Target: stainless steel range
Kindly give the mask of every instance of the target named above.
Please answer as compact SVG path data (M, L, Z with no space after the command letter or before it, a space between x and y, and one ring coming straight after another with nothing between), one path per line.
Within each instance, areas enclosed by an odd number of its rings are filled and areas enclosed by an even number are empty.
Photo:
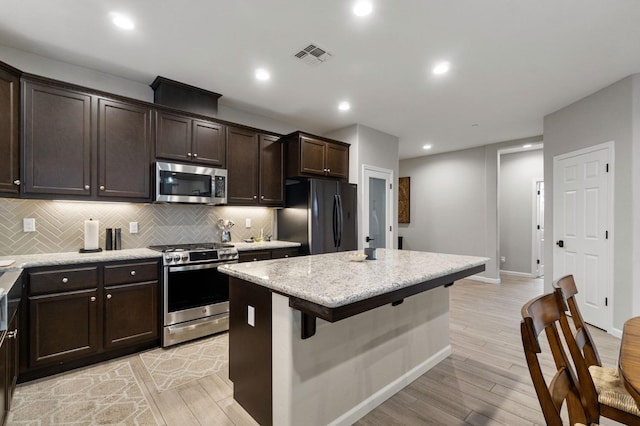
M229 314L229 293L228 276L217 271L217 266L238 262L238 251L233 245L214 243L199 243L152 246L148 248L163 252L163 275L162 279L163 297L163 321L162 346L164 347L223 331L228 330Z

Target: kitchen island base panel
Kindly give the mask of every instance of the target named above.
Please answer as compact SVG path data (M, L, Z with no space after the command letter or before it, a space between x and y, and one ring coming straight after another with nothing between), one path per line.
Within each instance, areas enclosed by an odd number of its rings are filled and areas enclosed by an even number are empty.
M278 294L272 294L272 389L273 425L351 424L452 353L449 341L449 290L440 287L408 298L399 306L388 305L333 323L318 319L316 335L311 339L302 340L300 336L302 323L300 312L289 307L289 298Z

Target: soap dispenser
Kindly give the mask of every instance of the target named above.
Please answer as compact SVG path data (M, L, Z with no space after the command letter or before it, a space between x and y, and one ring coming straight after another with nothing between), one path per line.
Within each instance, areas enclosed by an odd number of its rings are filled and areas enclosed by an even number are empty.
M369 247L364 249L364 252L367 256L366 260L376 260L376 249L375 244L371 242L375 240L374 239L367 236L365 241L369 243Z

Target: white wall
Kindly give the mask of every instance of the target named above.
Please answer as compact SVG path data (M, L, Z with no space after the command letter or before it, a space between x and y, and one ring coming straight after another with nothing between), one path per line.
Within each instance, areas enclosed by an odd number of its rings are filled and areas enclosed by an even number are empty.
M37 75L113 94L153 103L154 99L154 94L149 82L141 82L125 79L117 76L55 60L0 45L0 60L26 73ZM285 134L299 130L294 124L274 119L261 115L242 110L225 104L224 94L219 101L217 118L228 121L278 133ZM307 129L312 133L315 129Z
M393 210L393 247L397 247L398 226L397 219L397 212L399 165L398 155L399 149L399 138L363 125L356 124L324 134L324 136L351 144L350 149L350 173L349 182L358 184L358 248L361 249L365 246L362 216L366 213L363 207L363 190L362 173L363 165L375 166L393 171L393 185L394 191Z
M553 160L555 156L610 141L615 143L614 176L614 202L613 237L613 294L609 295L612 301L614 328L620 330L625 320L632 315L633 297L638 298L639 278L634 272L632 253L636 256L640 241L637 234L634 242L634 193L633 188L638 184L638 180L632 181L632 169L640 167L640 163L632 163L633 153L637 153L639 139L637 106L640 99L638 87L640 83L640 75L636 74L619 81L599 91L544 117L545 150L544 155L546 204L545 221L545 290L550 290L552 281L556 276L553 271L554 230L553 223ZM639 196L636 188L635 195Z
M498 247L498 150L519 147L526 143L536 143L542 140L541 136L503 142L470 149L404 160L400 161L400 177L411 177L411 193L410 197L411 223L400 225L399 235L404 237L404 248L408 249L485 256L490 258L483 276L492 282L499 282Z
M499 190L499 213L500 239L499 252L501 257L505 257L506 261L500 264L500 269L506 271L533 274L532 266L533 246L533 225L536 200L534 196L534 180L543 178L543 150L534 150L522 152L504 154L500 155Z

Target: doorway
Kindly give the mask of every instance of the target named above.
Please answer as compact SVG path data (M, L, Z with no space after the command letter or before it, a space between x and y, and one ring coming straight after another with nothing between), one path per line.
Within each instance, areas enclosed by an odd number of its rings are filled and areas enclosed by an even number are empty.
M610 329L612 322L612 312L609 308L612 291L612 260L611 251L613 234L611 227L613 219L613 178L610 172L613 155L613 141L600 145L554 157L554 232L553 258L554 262L554 279L570 274L574 275L578 291L576 298L581 312L586 322L605 330Z
M393 204L394 200L392 183L393 181L393 171L368 165L363 165L363 216L363 244L374 246L378 248L393 248ZM372 241L369 243L367 238Z

